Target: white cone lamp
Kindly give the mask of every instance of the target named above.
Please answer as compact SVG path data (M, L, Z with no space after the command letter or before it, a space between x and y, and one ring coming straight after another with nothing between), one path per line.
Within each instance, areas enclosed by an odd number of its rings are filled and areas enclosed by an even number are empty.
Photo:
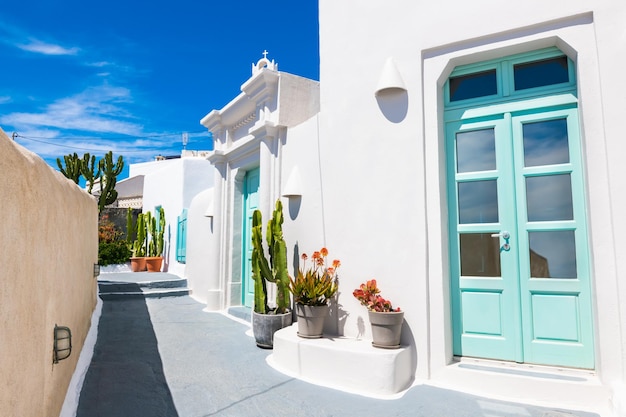
M387 94L393 94L406 92L406 86L393 58L389 57L386 61L379 79L375 93L376 96Z

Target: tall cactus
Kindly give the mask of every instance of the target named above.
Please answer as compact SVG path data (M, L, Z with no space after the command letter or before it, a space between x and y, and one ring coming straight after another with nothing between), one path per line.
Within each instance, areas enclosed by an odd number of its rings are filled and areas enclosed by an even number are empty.
M156 248L157 256L163 256L164 250L164 238L166 223L165 219L165 215L163 207L159 207L159 227L157 233L157 237Z
M127 246L132 249L133 242L136 232L137 222L133 218L133 209L130 207L127 208L126 227L126 238Z
M142 257L146 256L146 244L147 234L145 218L144 214L139 213L137 219L137 229L136 238L133 244L133 255L136 257Z
M80 158L76 153L64 155L65 168L63 165L59 157L56 161L60 171L65 177L72 180L78 185L82 171L82 162Z
M85 177L87 185L87 190L90 195L95 183L101 176L101 171L100 164L96 164L96 156L85 153L83 156L81 163L81 174Z
M262 216L260 210L254 210L252 222L252 243L253 247L252 258L252 274L255 284L255 312L265 314L269 312L267 301L267 288L266 281L276 284L276 314L287 313L290 304L289 281L287 262L286 244L284 240L282 230L283 218L282 203L278 199L271 220L267 224L266 239L269 256L269 262L265 255L262 236Z
M116 181L117 177L121 172L124 166L123 156L119 156L116 164L113 162L112 151L109 151L99 162L99 169L103 175L100 180L100 194L98 202L99 212L102 212L105 206L113 203L117 198L118 193L115 189Z

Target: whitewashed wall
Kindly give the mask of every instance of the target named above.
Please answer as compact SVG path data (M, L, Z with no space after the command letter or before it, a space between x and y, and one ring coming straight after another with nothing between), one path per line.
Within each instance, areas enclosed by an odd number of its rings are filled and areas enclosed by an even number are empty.
M213 246L213 220L212 216L213 198L213 189L209 188L197 194L190 204L188 211L187 250L186 256L187 260L185 275L192 292L192 296L200 302L211 305L212 309L223 309L220 303L220 293L219 282L216 277L210 275Z
M205 158L182 158L131 165L130 175L144 175L143 212L150 211L154 214L154 208L159 205L164 208L166 217L166 225L164 263L164 270L181 276L185 275L185 265L176 261L177 218L184 208L189 208L193 198L200 192L213 184L213 168Z
M376 277L385 296L404 309L411 332L402 336L416 348L416 376L427 379L439 372L451 361L451 328L449 314L447 263L447 226L443 155L441 150L442 86L454 66L557 45L577 63L581 117L593 263L597 373L605 386L621 386L626 375L626 286L621 278L626 270L626 258L620 255L620 238L626 228L625 168L622 159L626 152L621 123L626 101L626 80L622 73L626 46L626 3L614 1L547 2L532 0L506 7L496 0L420 2L394 0L382 3L320 1L321 112L320 117L320 143L325 209L325 231L328 247L342 258L342 284L347 292L367 278ZM406 114L402 117L386 112L385 104L373 95L386 58L394 57L407 88ZM350 296L342 300L349 313L344 331L348 335L355 334L358 319L366 313ZM626 393L623 388L614 389L614 402Z

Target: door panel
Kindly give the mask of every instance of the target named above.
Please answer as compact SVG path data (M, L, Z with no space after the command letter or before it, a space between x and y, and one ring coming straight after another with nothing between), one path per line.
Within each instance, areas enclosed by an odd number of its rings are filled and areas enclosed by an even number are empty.
M243 297L242 304L248 307L253 307L254 301L254 282L252 278L251 266L252 248L251 240L252 218L253 213L259 206L259 197L258 193L260 177L260 173L258 168L247 171L244 181L243 204L243 214L242 249L244 266L243 264L242 269L243 273L242 280L243 285L242 292Z
M587 368L594 368L590 284L582 172L576 108L551 111L539 109L518 114L503 112L490 120L452 121L446 125L450 226L451 280L453 311L453 351L458 355Z
M452 301L461 308L453 310L454 352L458 355L490 357L495 359L514 360L519 349L514 333L519 321L519 300L516 287L519 283L511 276L516 273L515 262L502 263L503 249L499 238L492 236L503 230L504 225L514 222L513 213L501 204L511 192L503 184L511 181L511 173L504 169L501 154L505 155L510 147L510 132L504 118L473 123L457 122L448 124L448 166L454 168L449 177L449 200L455 219L451 223L451 272L457 278L452 280Z

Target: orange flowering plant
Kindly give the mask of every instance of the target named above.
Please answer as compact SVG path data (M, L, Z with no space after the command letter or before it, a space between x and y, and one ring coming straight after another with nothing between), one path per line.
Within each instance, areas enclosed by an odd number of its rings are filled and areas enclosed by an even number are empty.
M374 278L360 285L361 286L353 291L353 296L359 300L361 304L371 311L382 312L397 312L401 311L400 308L394 308L389 300L387 300L380 296L380 291Z
M319 306L326 305L331 298L335 295L338 289L338 283L336 273L340 265L340 260L334 260L331 266L327 265L328 250L324 247L319 250L314 252L311 259L312 265L307 268L308 255L304 252L301 256L303 267L299 269L295 279L290 277L290 284L289 288L294 297L294 302L298 304L314 306Z

